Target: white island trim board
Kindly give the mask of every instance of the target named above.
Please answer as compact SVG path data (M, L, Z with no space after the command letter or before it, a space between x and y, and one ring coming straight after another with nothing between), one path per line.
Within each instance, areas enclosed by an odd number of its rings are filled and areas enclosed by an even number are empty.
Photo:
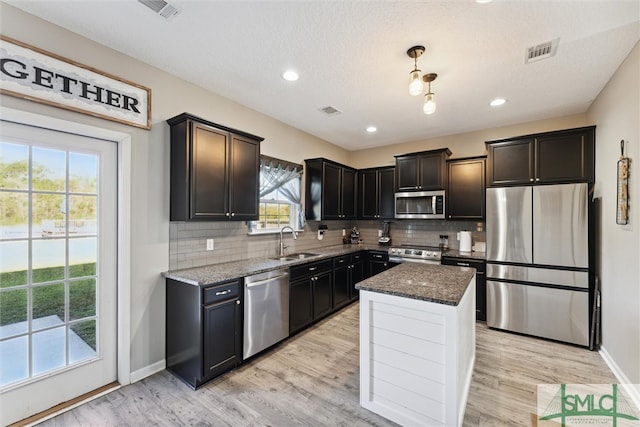
M458 304L451 305L364 290L360 290L360 404L365 408L401 425L442 426L462 426L475 360L475 274Z

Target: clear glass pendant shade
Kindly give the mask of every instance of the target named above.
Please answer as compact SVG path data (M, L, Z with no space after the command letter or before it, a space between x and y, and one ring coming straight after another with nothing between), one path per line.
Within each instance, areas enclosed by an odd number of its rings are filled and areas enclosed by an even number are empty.
M409 92L411 96L416 96L422 94L423 90L423 83L421 75L421 71L415 68L410 74Z
M430 92L425 95L425 98L423 106L423 112L428 115L433 114L436 110L436 106L435 97L433 93Z

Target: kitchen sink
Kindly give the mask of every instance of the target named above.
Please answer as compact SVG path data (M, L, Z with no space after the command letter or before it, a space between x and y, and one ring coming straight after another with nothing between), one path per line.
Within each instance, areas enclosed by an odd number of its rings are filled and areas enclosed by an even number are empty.
M290 254L280 257L275 257L271 259L273 259L283 261L288 261L301 260L318 256L320 256L319 254L304 252L300 252L302 253L296 253Z

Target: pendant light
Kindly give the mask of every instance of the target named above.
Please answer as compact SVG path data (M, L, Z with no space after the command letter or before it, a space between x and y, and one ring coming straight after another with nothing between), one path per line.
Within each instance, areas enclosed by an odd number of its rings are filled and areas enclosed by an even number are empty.
M412 46L407 52L408 56L414 59L414 69L410 72L409 85L409 92L411 96L416 96L422 94L423 90L423 82L421 76L421 71L417 67L417 58L423 54L425 50L425 46Z
M414 69L410 72L409 87L409 91L410 95L415 96L422 94L424 89L424 85L423 82L428 84L428 90L424 97L423 112L428 115L433 114L436 110L435 94L431 92L430 84L437 78L437 74L433 73L429 73L422 76L420 75L421 71L417 67L417 59L426 51L424 46L417 45L408 49L406 53L410 58L414 59Z
M423 110L424 114L428 115L433 114L436 110L436 106L435 95L431 91L430 86L431 82L437 78L437 74L433 73L430 73L423 76L423 80L428 84L428 91L425 97L423 106Z

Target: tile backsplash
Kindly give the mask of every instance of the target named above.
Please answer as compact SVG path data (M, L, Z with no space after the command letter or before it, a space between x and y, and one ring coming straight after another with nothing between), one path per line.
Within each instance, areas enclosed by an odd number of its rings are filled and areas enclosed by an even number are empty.
M248 229L245 222L170 222L169 269L174 270L246 259L277 256L279 249L279 234L248 235ZM456 238L456 232L465 230L473 232L473 241L485 241L484 223L473 221L405 220L395 220L390 223L390 234L393 244L436 245L440 243L439 235L448 235L449 248L456 249L460 246ZM384 224L380 221L310 221L305 226L305 231L298 233L298 240L293 240L289 231L284 234L284 242L287 247L286 253L311 251L316 248L342 244L342 229L348 234L354 225L359 228L361 240L367 244L376 244L378 240L378 230L382 230ZM327 225L328 229L324 233L322 241L317 239L317 232L319 224ZM214 239L214 248L211 252L206 250L207 239ZM479 223L481 231L477 231Z

